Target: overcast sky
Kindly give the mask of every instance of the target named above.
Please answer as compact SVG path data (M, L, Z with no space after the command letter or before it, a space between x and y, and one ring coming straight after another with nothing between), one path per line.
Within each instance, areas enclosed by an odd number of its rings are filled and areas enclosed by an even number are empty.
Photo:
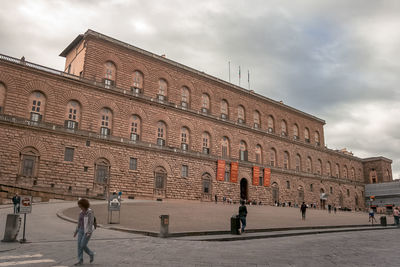
M393 178L400 177L400 1L352 0L316 0L312 1L278 0L242 1L228 0L224 1L186 0L175 1L81 0L58 1L28 0L2 1L0 12L0 53L16 57L26 56L26 60L62 70L64 66L64 58L58 57L59 53L79 34L90 28L157 54L166 54L168 58L228 81L228 61L231 62L231 81L238 85L238 65L242 70L242 86L247 88L247 70L250 70L252 90L326 120L325 133L326 144L333 149L347 148L359 157L384 156L393 159Z

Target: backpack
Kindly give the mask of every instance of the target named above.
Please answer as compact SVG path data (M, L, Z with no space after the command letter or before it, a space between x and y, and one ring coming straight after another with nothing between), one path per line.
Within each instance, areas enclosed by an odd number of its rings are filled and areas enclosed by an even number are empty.
M93 222L94 229L97 229L98 224L97 226L97 220L95 216L94 217L94 224Z

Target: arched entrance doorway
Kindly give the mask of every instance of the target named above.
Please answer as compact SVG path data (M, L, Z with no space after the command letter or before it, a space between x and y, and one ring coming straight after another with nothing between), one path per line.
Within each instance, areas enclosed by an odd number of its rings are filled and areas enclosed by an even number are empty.
M248 199L248 183L247 179L243 178L240 181L240 198L246 200Z
M304 190L302 186L299 186L298 189L298 204L301 205L304 201Z
M279 205L279 187L277 183L275 182L274 182L271 187L272 199L272 201L274 205Z
M320 191L320 207L321 209L325 209L326 208L327 194L325 194L325 192L323 188L321 188Z

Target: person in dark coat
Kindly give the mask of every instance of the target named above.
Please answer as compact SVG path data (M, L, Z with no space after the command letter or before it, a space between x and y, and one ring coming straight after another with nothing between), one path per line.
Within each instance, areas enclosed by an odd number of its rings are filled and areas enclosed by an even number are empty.
M303 202L300 208L300 209L302 216L302 220L305 220L306 216L306 212L307 206L305 203L306 202Z
M12 199L12 200L14 207L14 212L15 214L19 213L20 207L20 196L17 194L16 193Z
M244 233L246 225L247 210L247 207L245 205L245 201L243 200L241 200L241 204L239 208L239 216L241 223L241 233Z

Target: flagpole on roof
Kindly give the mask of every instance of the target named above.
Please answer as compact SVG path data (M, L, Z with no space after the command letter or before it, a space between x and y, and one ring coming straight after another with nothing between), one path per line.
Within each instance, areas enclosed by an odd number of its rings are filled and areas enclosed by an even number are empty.
M250 74L248 69L248 90L250 90Z
M228 61L229 77L229 82L231 82L231 74L230 65L230 61Z
M241 86L241 69L239 64L239 86Z

